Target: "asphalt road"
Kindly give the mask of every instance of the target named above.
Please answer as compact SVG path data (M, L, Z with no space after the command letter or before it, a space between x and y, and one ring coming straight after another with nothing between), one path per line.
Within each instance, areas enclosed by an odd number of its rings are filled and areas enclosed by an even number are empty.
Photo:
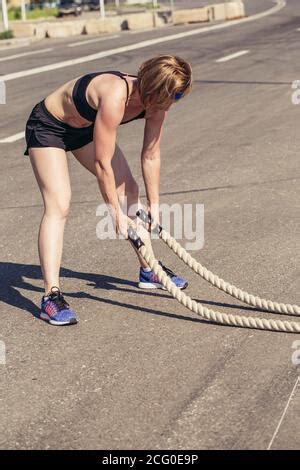
M81 319L77 326L66 328L52 327L36 318L42 290L36 240L42 209L41 199L28 160L23 156L24 142L21 138L12 143L0 143L1 282L0 286L1 314L0 346L6 346L6 364L0 364L1 384L0 448L9 449L232 449L300 449L300 405L299 368L292 364L293 342L300 339L297 335L218 326L197 318L163 291L143 292L136 288L138 268L134 254L126 241L99 241L96 236L96 207L102 200L95 180L70 156L73 203L66 230L62 270L62 288ZM88 71L117 68L133 74L142 61L158 53L176 53L191 61L194 73L194 89L191 95L171 109L166 123L162 146L161 202L205 204L205 241L203 249L191 254L221 277L250 292L282 302L299 303L299 151L299 126L300 106L292 105L292 81L300 78L299 60L300 6L298 0L289 0L281 11L258 20L117 54L100 59L7 81L7 105L1 105L0 140L23 131L26 119L33 105L63 82ZM133 34L124 32L118 37L75 47L67 47L77 39L45 41L27 48L1 51L0 72L4 75L95 53L200 27L194 25ZM155 241L156 256L190 281L189 295L216 310L244 315L273 317L243 305L210 286L190 271L160 241ZM142 121L119 128L118 139L143 190L139 159L142 135ZM53 51L8 60L10 55L49 48ZM221 63L215 60L242 50L250 50L246 55ZM274 2L263 0L266 10Z

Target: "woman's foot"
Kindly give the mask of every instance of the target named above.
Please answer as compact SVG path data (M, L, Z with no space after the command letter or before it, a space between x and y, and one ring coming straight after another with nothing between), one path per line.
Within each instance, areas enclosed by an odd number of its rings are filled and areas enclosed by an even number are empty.
M65 325L76 324L77 322L76 314L70 309L69 305L65 300L60 290L56 287L52 287L50 293L46 296L42 297L41 309L40 318L48 322L53 325L61 326Z
M159 281L157 276L150 270L146 270L141 267L140 269L139 282L138 287L144 289L155 289L157 288L167 290L163 286ZM188 286L188 282L184 279L178 276L172 271L168 268L164 266L160 261L159 263L162 268L170 278L173 283L180 289L184 289Z

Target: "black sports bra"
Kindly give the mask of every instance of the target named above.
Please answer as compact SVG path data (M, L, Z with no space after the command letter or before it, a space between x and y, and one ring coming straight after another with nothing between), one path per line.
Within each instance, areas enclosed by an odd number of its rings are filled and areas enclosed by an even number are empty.
M134 75L125 74L118 71L107 71L105 72L96 72L87 74L79 78L75 83L72 94L72 98L76 108L79 114L85 119L89 121L94 122L98 111L91 107L87 101L86 96L86 90L88 85L93 78L99 75L107 73L119 76L121 78L125 81L127 89L127 95L126 104L129 96L129 88L128 83L125 76L130 76L137 77ZM120 123L125 124L132 121L137 119L141 119L145 117L145 111L142 111L139 115L125 122Z

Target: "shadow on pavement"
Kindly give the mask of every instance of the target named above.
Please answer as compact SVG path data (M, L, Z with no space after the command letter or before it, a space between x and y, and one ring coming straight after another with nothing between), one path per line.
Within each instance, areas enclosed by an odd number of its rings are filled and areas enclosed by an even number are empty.
M42 276L40 267L36 265L25 264L6 262L0 262L0 274L1 278L0 293L0 301L30 313L37 318L39 314L39 307L27 297L20 293L18 289L22 289L43 294L43 289L33 285L29 282L24 280L23 278L42 280ZM94 289L113 290L135 294L153 296L172 300L170 295L159 292L149 292L136 288L136 283L125 279L100 274L79 272L64 268L61 268L61 277L86 281L88 286L94 287ZM165 312L120 301L96 296L83 291L66 293L67 297L94 300L106 304L126 308L143 313L156 315L194 322L207 323L207 321L196 318ZM228 307L232 309L245 310L256 312L261 310L250 307L205 300L203 299L194 299L203 304L222 307ZM115 284L118 284L125 287L120 287Z

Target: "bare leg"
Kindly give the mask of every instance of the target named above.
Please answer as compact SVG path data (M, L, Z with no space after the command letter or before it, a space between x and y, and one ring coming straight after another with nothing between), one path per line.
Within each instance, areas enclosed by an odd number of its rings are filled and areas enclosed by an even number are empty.
M66 154L64 150L56 148L49 147L47 148L31 148L29 152L31 162L44 202L44 212L40 226L38 244L41 267L43 275L46 295L50 291L53 286L59 287L59 272L61 261L64 229L71 198L71 192L69 174Z
M127 214L132 219L137 209L143 207L139 197L139 187L132 174L126 159L118 145L116 145L115 153L112 160L112 165L114 173L119 201L122 208L126 199L127 205L127 209L130 210ZM85 146L72 152L78 161L87 169L96 176L94 161L94 144L91 142ZM139 234L143 240L148 249L153 253L150 237L148 232L140 224L139 229ZM145 268L148 266L140 255L137 250L135 250L141 266Z

